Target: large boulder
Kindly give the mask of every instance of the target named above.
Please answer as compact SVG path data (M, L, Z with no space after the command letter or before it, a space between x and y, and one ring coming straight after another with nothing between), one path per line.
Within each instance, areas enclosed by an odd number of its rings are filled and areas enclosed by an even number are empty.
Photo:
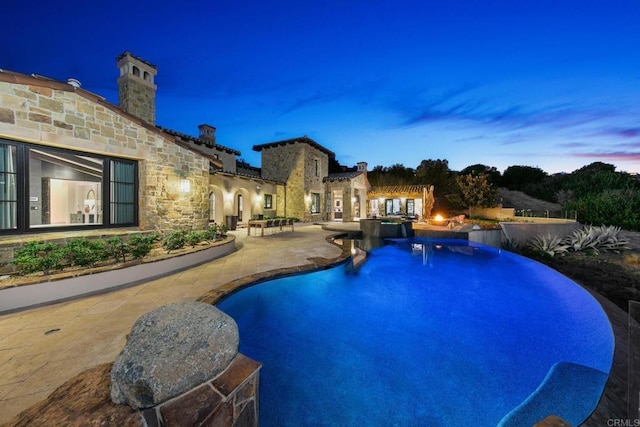
M238 352L239 338L237 325L231 317L211 305L198 302L170 304L156 309L140 317L134 325L128 337L126 345L114 363L111 373L111 398L114 403L127 404L134 408L140 409L154 406L193 388L222 372Z

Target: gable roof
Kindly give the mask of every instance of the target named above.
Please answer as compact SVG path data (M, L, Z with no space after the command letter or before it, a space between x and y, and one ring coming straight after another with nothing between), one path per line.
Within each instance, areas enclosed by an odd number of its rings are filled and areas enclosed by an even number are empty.
M159 126L156 126L161 130L185 142L191 142L197 145L204 145L208 147L214 148L231 154L237 155L241 155L241 152L221 145L216 143L211 143L211 142L201 138L195 137L173 130L169 129ZM203 153L199 149L198 152Z
M402 185L398 186L386 186L372 187L370 191L366 194L369 198L386 197L407 197L409 196L420 197L424 194L429 192L432 186L428 185Z
M213 156L195 149L185 142L179 140L176 134L170 132L158 126L153 125L132 114L127 112L120 107L109 102L103 97L86 90L58 80L35 74L28 75L7 70L0 69L0 82L28 85L50 88L50 89L76 93L77 95L101 105L118 114L186 149L197 153L210 161L218 167L222 167L222 162Z
M349 180L354 178L364 173L362 172L364 171L349 171L347 172L333 173L328 175L327 177L323 178L323 182L332 181L340 181Z
M327 149L312 139L305 135L301 137L293 138L261 144L253 146L253 150L258 152L263 150L263 149L276 147L280 146L284 146L289 144L302 143L307 144L325 153L330 157L335 157L335 153Z

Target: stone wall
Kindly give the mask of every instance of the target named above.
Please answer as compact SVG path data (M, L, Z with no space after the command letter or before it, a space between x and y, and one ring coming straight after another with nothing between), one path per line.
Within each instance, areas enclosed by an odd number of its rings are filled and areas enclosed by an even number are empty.
M259 214L273 216L279 215L284 216L284 185L272 183L261 180L252 181L246 177L217 173L209 176L209 192L213 192L216 198L215 221L220 224L224 224L227 215L237 215L237 195L242 193L244 201L242 223L245 223L255 215ZM273 209L264 209L264 194L271 194L273 197Z
M142 230L153 229L161 231L183 228L204 228L208 221L208 160L197 154L175 144L171 137L114 106L95 95L67 84L20 75L0 73L0 138L47 146L63 148L137 160L139 164L139 225ZM190 179L191 189L188 193L180 193L180 179Z
M222 426L241 426L246 427L258 425L258 402L259 370L261 365L257 362L239 353L229 365L225 371L213 379L153 408L142 411L147 426L197 426L201 425Z
M293 143L284 145L262 148L262 172L263 178L286 183L286 216L293 217L303 220L322 220L325 213L325 192L322 180L328 175L328 158L327 154L305 143ZM320 213L316 215L311 215L310 193L320 193ZM315 170L315 160L319 161L318 174Z

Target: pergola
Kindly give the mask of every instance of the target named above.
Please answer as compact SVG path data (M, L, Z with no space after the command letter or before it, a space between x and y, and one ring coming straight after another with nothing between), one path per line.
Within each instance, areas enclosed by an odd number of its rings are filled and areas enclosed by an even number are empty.
M382 198L387 199L397 198L404 199L422 199L422 218L429 218L435 201L433 193L434 189L434 185L401 185L399 186L388 186L372 187L370 191L368 191L367 196L369 200Z

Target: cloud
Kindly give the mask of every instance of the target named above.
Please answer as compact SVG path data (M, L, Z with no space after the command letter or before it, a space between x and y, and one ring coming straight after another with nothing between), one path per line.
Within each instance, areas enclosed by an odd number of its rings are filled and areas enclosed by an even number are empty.
M615 127L603 129L596 133L597 135L602 136L610 136L626 138L631 138L640 137L640 127Z
M590 158L606 160L629 161L633 161L640 162L640 151L633 152L621 151L612 151L608 152L592 152L570 153L570 155L574 157L585 158Z
M562 143L558 144L559 147L566 148L579 148L588 147L591 145L586 143L580 142L569 142L567 143Z

